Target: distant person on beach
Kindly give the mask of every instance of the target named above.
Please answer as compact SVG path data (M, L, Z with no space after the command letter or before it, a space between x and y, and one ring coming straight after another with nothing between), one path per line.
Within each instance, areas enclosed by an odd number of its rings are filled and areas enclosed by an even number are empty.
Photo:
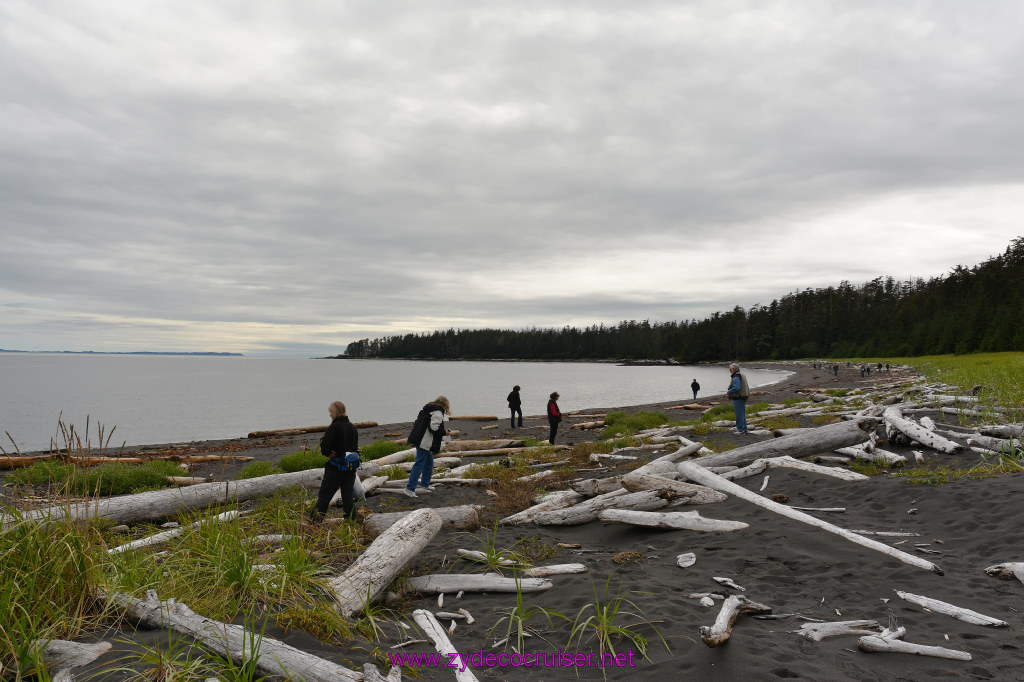
M547 406L546 412L550 427L549 444L554 445L556 434L557 434L558 426L562 419L562 414L556 402L560 396L557 392L552 392L550 396Z
M516 428L516 417L518 413L518 427L523 428L523 415L521 407L520 386L516 384L506 398L511 412L511 429Z
M736 433L743 434L747 432L746 411L746 402L750 394L748 383L746 377L741 374L737 363L732 363L729 367L731 377L729 386L727 390L727 396L733 403L736 422Z
M354 484L359 463L358 454L358 437L357 430L346 415L346 406L340 400L329 404L329 415L332 420L320 442L321 453L329 458L324 467L324 472L315 507L308 513L311 522L319 522L325 517L328 507L336 492L340 489L345 517L351 519L355 508L354 493Z
M451 432L446 426L450 413L450 405L446 396L440 396L421 408L407 441L416 448L416 456L404 494L410 497L417 497L417 485L420 492L434 492L431 482L435 455L441 450L443 444L450 436Z
M833 372L834 376L837 376L839 367L838 365L834 365L833 368Z
M690 386L693 392L693 398L696 399L699 391L701 387L695 378L694 378Z

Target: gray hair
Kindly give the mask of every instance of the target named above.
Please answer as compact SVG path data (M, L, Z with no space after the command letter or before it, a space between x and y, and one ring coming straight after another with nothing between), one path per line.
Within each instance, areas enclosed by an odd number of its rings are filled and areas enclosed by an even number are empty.
M728 366L730 370L739 370L739 365L736 363L732 363Z

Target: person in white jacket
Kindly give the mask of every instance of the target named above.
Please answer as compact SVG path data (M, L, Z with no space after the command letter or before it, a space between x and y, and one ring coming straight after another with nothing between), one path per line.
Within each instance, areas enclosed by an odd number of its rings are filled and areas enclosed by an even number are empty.
M417 487L422 492L432 492L435 488L430 484L433 470L434 455L440 452L445 437L450 435L450 431L447 427L450 411L450 405L446 396L440 396L421 408L407 442L415 447L416 451L415 461L404 493L410 497L417 497Z

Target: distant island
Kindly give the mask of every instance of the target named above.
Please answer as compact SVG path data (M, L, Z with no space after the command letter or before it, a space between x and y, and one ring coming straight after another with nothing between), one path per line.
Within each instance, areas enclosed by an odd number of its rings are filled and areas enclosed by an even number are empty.
M235 356L242 357L243 353L215 352L176 352L142 351L116 352L108 351L70 351L66 350L58 351L30 351L22 350L0 349L0 353L34 353L57 354L83 354L106 355L149 355L172 356Z

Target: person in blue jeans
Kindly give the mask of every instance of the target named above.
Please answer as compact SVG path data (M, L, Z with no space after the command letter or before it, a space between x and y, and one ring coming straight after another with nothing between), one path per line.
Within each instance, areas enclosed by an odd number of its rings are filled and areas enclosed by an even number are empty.
M750 393L748 384L746 378L739 372L739 367L736 363L732 363L729 367L731 377L729 386L727 390L727 396L733 403L736 422L736 433L743 434L747 432L746 409L746 402Z
M416 456L404 494L410 497L417 497L417 485L422 492L433 492L434 488L431 484L434 457L441 449L446 437L450 437L450 431L446 426L450 412L450 405L446 396L440 396L424 406L417 417L407 442L416 448Z

